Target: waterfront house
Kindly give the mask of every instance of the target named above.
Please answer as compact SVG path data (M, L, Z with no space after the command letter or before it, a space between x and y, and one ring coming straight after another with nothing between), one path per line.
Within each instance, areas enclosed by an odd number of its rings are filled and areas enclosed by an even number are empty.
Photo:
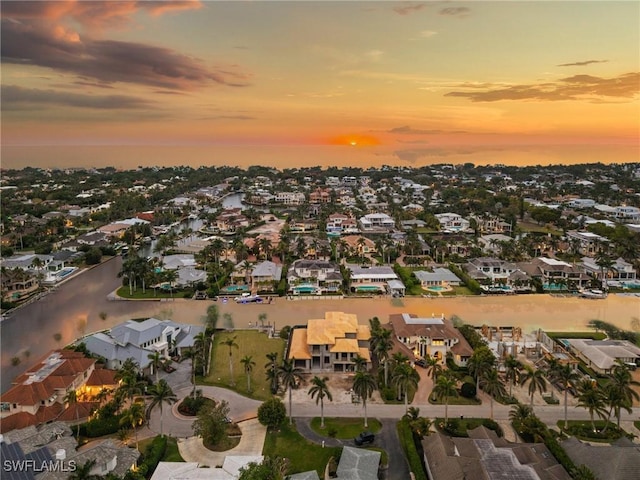
M300 205L304 204L306 199L304 193L300 192L278 192L275 196L276 203L287 205Z
M619 257L609 267L605 269L604 276L608 282L632 282L637 278L637 274L632 264ZM592 257L582 257L582 265L587 272L597 279L602 279L602 269Z
M18 302L27 299L38 291L39 285L36 275L32 272L24 270L20 268L7 268L2 265L2 275L0 276L2 297L3 301L10 302Z
M546 257L538 257L529 262L517 262L518 268L533 278L539 278L543 284L544 289L553 289L563 285L576 288L586 286L590 283L591 278L582 267L576 266L563 261Z
M195 344L195 336L204 331L204 327L174 322L170 320L161 320L150 318L140 322L129 320L114 327L107 333L100 332L87 336L82 340L89 352L104 359L109 368L119 368L128 358L132 358L139 366L142 371L154 372L152 364L148 355L158 351L164 359L174 354L180 356Z
M522 280L528 278L525 273L520 271L517 265L513 263L490 257L479 257L463 265L463 269L468 273L470 277L481 283L490 284L502 284L506 285L511 284L518 279Z
M234 233L239 229L244 228L249 226L249 221L242 213L242 208L230 208L222 211L216 218L215 225L220 232L224 234L230 234Z
M356 315L339 312L325 312L325 318L308 320L306 327L295 327L292 331L287 349L287 359L294 359L296 366L311 372L317 371L348 372L354 371L355 365L352 360L358 355L366 360L366 368L371 368L371 360L369 350L370 330L368 325L360 325Z
M391 267L386 266L366 267L350 264L346 264L350 274L351 291L357 293L396 293L401 295L405 294L405 288L400 279Z
M609 240L597 234L589 232L574 231L567 231L567 238L570 243L575 243L577 247L578 252L584 255L590 256L594 256L604 248L608 247Z
M274 291L278 283L281 279L282 273L282 265L269 261L264 261L259 263L255 266L250 274L252 290L257 291Z
M436 359L443 364L446 360L447 354L451 352L454 362L459 366L465 366L473 351L469 344L459 331L444 316L418 317L414 314L403 313L390 315L388 325L393 332L394 339L409 349L416 359L431 357Z
M459 286L461 281L453 272L446 268L435 268L432 272L421 270L415 271L414 274L421 283L422 288L426 288L435 286L440 287Z
M341 274L339 266L334 262L323 260L311 260L301 259L293 262L288 271L287 279L289 286L289 292L293 294L309 294L338 293L341 289L343 278Z
M566 339L565 342L569 344L569 350L580 359L588 366L600 374L609 374L614 367L620 363L626 364L630 366L640 366L640 348L634 344L626 340L603 340L581 339Z

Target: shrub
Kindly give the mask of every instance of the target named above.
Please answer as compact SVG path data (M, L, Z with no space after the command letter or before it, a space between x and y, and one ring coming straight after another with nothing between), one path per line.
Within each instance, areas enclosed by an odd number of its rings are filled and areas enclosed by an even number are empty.
M427 480L427 478L423 464L422 459L417 450L410 424L407 419L403 419L397 423L397 429L400 443L404 451L411 470L415 476L415 480Z
M273 397L262 403L258 409L258 420L262 425L273 428L279 426L286 419L286 408L282 401L277 397Z
M490 419L483 419L482 424L485 427L491 430L495 431L498 437L502 437L504 433L502 429L499 424L495 421Z
M178 407L178 410L181 414L189 416L193 416L197 415L199 411L205 403L206 398L200 395L194 396L196 397L188 396L183 400Z
M461 389L461 395L466 398L475 398L476 394L476 388L474 384L469 382L466 382L462 384Z
M167 447L167 436L156 436L150 445L148 446L143 455L143 460L141 466L138 468L145 472L144 474L148 479L152 476L158 464L165 454Z
M279 333L279 337L284 340L288 340L290 335L291 327L287 325L282 328Z
M397 393L395 389L391 387L383 387L380 391L381 397L382 397L384 401L394 401L396 398Z
M107 416L105 415L91 420L81 425L80 430L81 435L91 438L101 437L101 436L113 434L118 432L120 428L120 421L121 415Z

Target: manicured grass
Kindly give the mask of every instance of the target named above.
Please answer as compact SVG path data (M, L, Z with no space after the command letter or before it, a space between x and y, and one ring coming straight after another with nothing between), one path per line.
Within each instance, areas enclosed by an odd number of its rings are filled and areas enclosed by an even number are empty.
M449 397L448 402L448 406L455 405L479 405L483 402L477 399L472 399L463 397L459 395L458 397ZM431 395L429 398L429 403L439 405L445 405L444 400L435 400Z
M172 298L171 294L166 292L162 291L162 289L156 289L155 294L153 288L147 288L143 294L142 288L138 286L138 289L133 291L133 295L130 295L130 291L128 286L122 286L117 290L116 294L120 297L130 299L155 299ZM183 298L180 292L174 292L173 298Z
M425 293L429 293L428 292L422 289L420 285L414 285L412 286L406 290L406 295L415 295L420 296Z
M362 431L367 430L376 433L380 431L382 427L380 421L374 418L368 418L368 426L365 430L363 418L329 418L325 417L325 429L320 428L321 421L321 417L314 417L311 422L311 427L317 434L328 437L330 431L335 431L335 438L342 439L352 439L359 435Z
M170 436L167 436L167 445L166 452L160 461L177 462L184 462L184 460L181 456L178 449L177 443L177 439ZM155 437L151 437L139 441L139 450L142 452L146 451L147 447L152 443ZM134 444L134 440L130 439L130 444Z
M588 332L545 332L550 338L557 339L567 338L568 339L580 339L584 338L596 340L602 340L606 338L606 334L603 332L595 332L592 331Z
M332 456L337 458L341 454L342 448L338 447L323 447L311 442L301 436L296 430L295 425L291 426L286 422L277 430L269 430L266 436L262 454L266 456L278 456L286 458L290 460L290 466L289 473L298 473L311 470L316 470L320 478L324 478L324 470L329 460Z
M278 352L278 364L282 360L285 344L284 340L279 338L271 339L265 334L254 330L237 330L233 332L216 332L213 345L212 360L210 375L205 378L198 378L198 384L214 385L232 389L241 394L259 400L266 400L271 397L270 387L265 374L265 365L268 361L266 355L272 352ZM251 392L247 392L247 377L241 359L246 356L251 356L255 365L251 374ZM221 343L235 336L235 342L239 348L232 348L233 372L236 386L232 386L229 368L229 347Z
M546 226L528 222L518 222L518 226L520 227L523 232L544 233L549 233L556 236L560 236L564 233L561 230L550 228Z
M452 291L444 291L440 293L444 296L453 296L460 295L464 296L475 295L468 287L464 286L454 286Z

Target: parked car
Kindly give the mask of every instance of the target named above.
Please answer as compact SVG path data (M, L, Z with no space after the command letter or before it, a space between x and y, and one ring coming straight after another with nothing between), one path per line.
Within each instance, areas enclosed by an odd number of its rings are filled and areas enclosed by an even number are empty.
M375 435L370 432L366 431L361 433L354 439L354 442L356 446L360 446L373 443L375 439Z
M415 365L419 366L423 368L426 368L427 366L426 360L424 359L418 359L415 363Z

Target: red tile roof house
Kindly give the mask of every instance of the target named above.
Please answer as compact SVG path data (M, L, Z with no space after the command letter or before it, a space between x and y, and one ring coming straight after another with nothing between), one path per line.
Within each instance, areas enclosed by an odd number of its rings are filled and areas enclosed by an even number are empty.
M97 406L96 402L81 401L88 396L92 396L101 389L115 387L114 371L96 369L96 360L84 357L82 353L69 350L56 350L49 353L23 374L14 379L12 387L0 396L0 433L32 425L36 425L54 420L61 420L75 422L89 416L93 408ZM65 397L70 390L76 390L79 401L73 406L64 403Z

